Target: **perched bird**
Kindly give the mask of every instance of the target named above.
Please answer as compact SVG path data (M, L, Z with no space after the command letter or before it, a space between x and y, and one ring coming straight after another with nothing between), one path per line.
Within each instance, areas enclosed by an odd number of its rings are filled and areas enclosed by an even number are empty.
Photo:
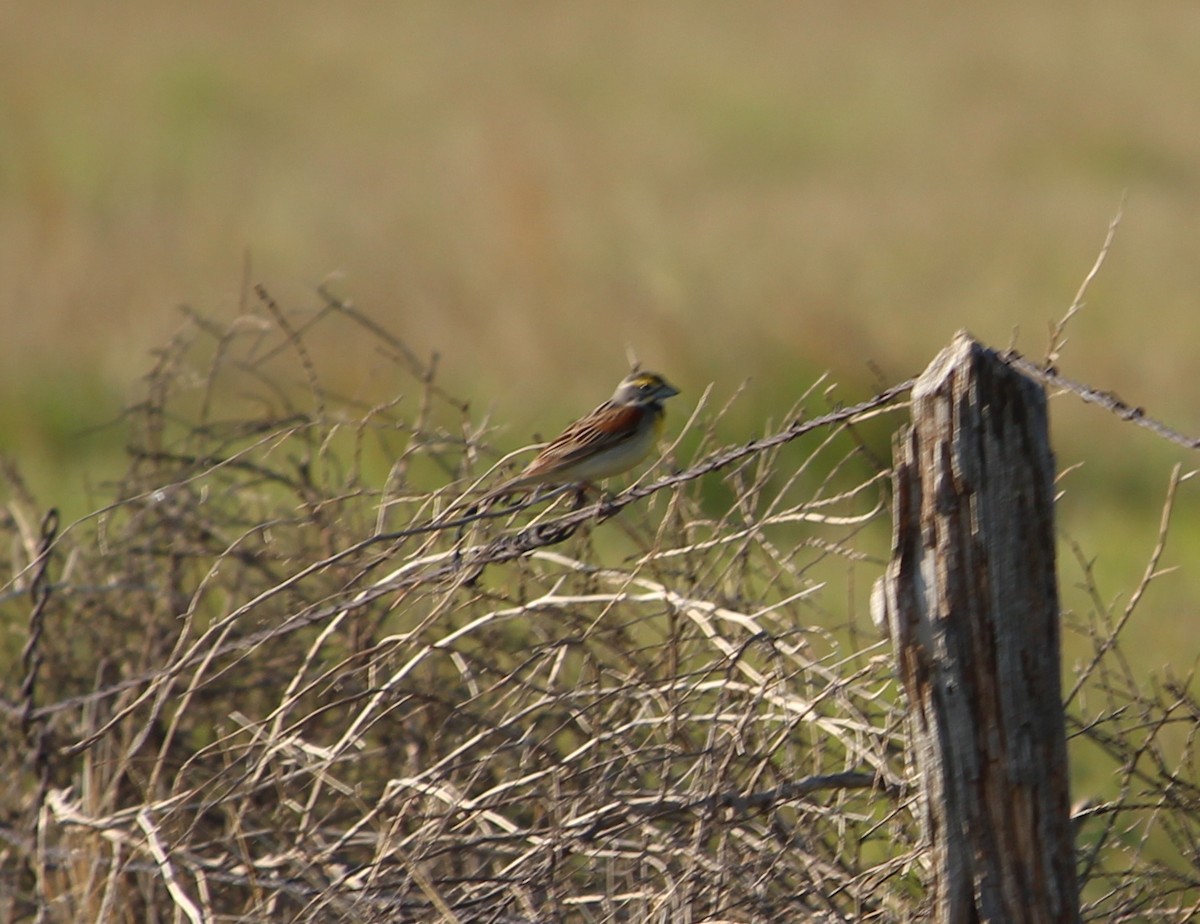
M635 369L619 383L612 397L585 416L571 424L556 438L545 446L519 475L488 494L485 501L536 485L553 484L589 483L628 471L644 459L654 446L662 430L664 419L663 400L678 394L678 390L656 373Z

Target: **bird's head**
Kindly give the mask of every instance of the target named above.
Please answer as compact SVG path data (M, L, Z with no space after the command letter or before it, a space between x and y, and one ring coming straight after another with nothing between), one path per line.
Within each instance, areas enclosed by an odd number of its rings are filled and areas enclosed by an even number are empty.
M667 398L677 395L680 392L657 373L635 369L621 381L613 395L612 402L619 405L630 406L646 406L657 405Z

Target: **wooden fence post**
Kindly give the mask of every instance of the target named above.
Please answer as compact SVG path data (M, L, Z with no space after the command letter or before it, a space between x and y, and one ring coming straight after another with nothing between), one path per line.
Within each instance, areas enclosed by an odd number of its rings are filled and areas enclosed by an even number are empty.
M893 557L873 596L874 613L890 633L909 708L912 747L922 789L922 819L931 859L930 900L936 922L1078 922L1080 917L1069 803L1065 731L1060 684L1060 628L1055 566L1054 467L1048 434L1046 400L1042 388L962 331L918 379L913 390L913 425L895 437Z

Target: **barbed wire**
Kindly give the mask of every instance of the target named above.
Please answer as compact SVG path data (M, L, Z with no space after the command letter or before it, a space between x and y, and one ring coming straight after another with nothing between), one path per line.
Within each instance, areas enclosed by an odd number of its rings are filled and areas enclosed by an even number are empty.
M0 781L0 870L18 919L71 920L96 911L198 919L571 921L705 919L907 920L927 908L903 710L885 643L869 627L859 587L879 566L871 531L886 529L888 484L864 423L903 410L911 379L820 414L795 413L784 427L736 446L718 446L719 416L693 415L684 430L700 444L688 464L565 511L562 494L474 511L487 432L436 381L437 367L328 294L317 318L295 318L261 291L268 322L280 335L239 352L239 328L204 322L166 348L131 419L130 468L101 514L11 558L9 586L39 586L36 683L0 702L4 722L42 729L44 771L36 771L18 736L0 742L4 760L31 773ZM1158 569L1170 508L1183 475L1170 482L1159 543L1129 609L1114 619L1096 592L1093 613L1068 616L1070 630L1093 646L1075 681L1069 727L1113 764L1118 788L1095 796L1075 813L1088 919L1109 920L1147 908L1180 914L1200 900L1200 877L1185 859L1200 840L1192 730L1200 723L1190 676L1155 687L1122 667L1124 628ZM387 404L351 413L322 382L316 331L344 319L404 368L420 394L410 416ZM269 365L296 363L317 410L303 411L278 398L274 413L213 423L223 390L281 393ZM1190 449L1196 442L1118 400L1010 352L1003 357L1021 371ZM361 474L372 441L399 463L380 490ZM184 380L202 396L189 418ZM718 476L728 503L704 496ZM1122 833L1135 824L1148 834L1132 846ZM48 781L40 799L25 784L40 775ZM386 445L393 432L407 435L399 452Z

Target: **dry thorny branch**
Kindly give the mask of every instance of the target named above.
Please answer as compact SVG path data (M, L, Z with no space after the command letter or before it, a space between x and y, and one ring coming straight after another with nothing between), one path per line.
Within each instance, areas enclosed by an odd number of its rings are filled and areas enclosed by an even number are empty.
M829 406L815 385L777 431L731 449L722 444L722 416L702 400L666 459L632 488L570 510L564 497L481 512L470 501L499 478L490 431L439 386L435 367L328 292L312 317L291 315L260 292L264 312L221 327L199 316L159 355L142 403L130 410L130 466L110 505L59 535L49 520L39 535L29 501L9 504L12 559L4 604L11 625L32 593L23 665L6 688L5 780L0 786L0 919L517 921L906 920L921 909L920 842L907 778L901 704L883 646L863 624L858 603L885 550L887 472L877 463L878 419L899 412L907 381L853 406ZM1198 900L1197 799L1193 736L1200 714L1184 680L1148 692L1120 669L1119 625L1098 616L1079 628L1095 641L1095 657L1076 681L1076 732L1125 767L1120 796L1080 811L1084 879L1101 885L1088 911L1096 919ZM365 407L326 390L315 331L359 336L410 383L396 402ZM1163 832L1193 864L1162 864L1130 835ZM1185 749L1162 747L1160 731L1190 722ZM308 391L305 406L294 404L285 380L299 365Z

